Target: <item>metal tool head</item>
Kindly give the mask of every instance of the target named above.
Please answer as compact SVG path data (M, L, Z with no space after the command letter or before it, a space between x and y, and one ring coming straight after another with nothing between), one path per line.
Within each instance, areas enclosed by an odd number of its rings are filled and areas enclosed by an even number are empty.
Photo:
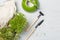
M41 20L36 26L35 28L36 28L41 25L44 21L45 20Z
M40 10L39 14L40 12L40 15L44 16L44 15Z
M38 17L39 20L40 16L44 16L44 15L40 10L39 14L40 13Z

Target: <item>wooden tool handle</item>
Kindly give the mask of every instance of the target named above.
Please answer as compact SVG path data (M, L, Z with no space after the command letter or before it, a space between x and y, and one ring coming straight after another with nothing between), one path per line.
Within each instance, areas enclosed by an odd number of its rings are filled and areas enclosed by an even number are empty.
M26 31L27 32L30 30L33 25L37 22L38 18L36 18L32 19L34 20L31 25L30 25Z
M34 33L36 29L33 29L31 33L27 35L26 39L24 40L28 40L33 33Z

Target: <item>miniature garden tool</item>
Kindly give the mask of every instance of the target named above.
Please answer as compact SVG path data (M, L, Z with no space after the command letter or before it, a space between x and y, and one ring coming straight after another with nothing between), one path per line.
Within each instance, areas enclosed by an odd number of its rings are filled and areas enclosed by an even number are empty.
M25 40L28 40L33 33L34 33L38 26L39 26L45 21L43 20L41 21L36 25L34 29L31 30L33 31L29 34L28 35Z
M28 32L32 27L38 20L41 16L45 16L44 15L40 10L39 14L40 15L32 20L34 20L31 25L30 25L26 31Z

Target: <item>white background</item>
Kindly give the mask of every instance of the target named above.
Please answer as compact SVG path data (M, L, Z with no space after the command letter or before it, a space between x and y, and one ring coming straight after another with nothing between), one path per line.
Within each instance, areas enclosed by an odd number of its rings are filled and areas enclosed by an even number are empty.
M29 39L30 40L60 40L60 0L39 0L40 6L41 11L46 15L39 20L44 19L45 20L43 24L37 28L37 29L34 33ZM39 10L35 12L30 14L30 13L27 12L22 9L21 4L22 0L18 0L17 2L19 11L25 14L28 20L29 24L31 24L33 20L33 18L37 16L39 13L38 14ZM23 35L23 37L24 37L24 36ZM23 38L23 40L24 40L24 39Z

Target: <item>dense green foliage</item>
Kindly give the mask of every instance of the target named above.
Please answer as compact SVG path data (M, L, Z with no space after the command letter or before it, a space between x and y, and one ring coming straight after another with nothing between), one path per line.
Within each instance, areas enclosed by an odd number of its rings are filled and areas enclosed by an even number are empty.
M9 21L7 27L5 27L1 29L0 30L0 40L17 40L19 34L25 29L27 22L27 21L23 14L19 13L16 13L13 18Z

